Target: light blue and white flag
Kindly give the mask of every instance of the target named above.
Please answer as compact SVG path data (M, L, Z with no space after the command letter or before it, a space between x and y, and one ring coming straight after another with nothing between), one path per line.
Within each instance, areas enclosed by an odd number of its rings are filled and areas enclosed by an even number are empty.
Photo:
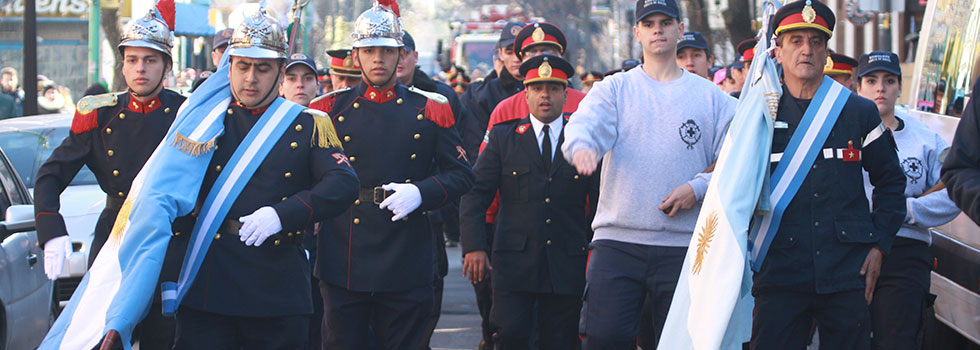
M774 60L769 57L770 41L763 39L758 42L747 80L725 139L697 221L658 347L662 349L742 349L742 343L748 341L751 333L753 300L751 295L752 275L747 259L748 235L751 220L759 204L769 170L771 142L774 122L782 89ZM773 14L779 5L773 1L768 1L764 13ZM759 32L764 39L768 29L765 25Z
M223 118L231 99L228 75L228 64L225 58L215 74L204 82L199 88L178 110L175 120L163 141L159 144L133 182L108 239L68 303L42 342L40 349L90 349L97 345L108 330L116 330L127 348L135 325L148 313L172 232L171 225L175 218L188 214L193 210L217 139L223 132Z

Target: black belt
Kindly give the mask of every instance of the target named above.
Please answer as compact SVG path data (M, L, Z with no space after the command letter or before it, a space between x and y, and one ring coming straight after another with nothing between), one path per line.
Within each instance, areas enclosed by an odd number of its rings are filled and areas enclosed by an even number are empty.
M373 203L379 205L387 198L396 192L385 190L379 186L371 188L361 187L360 189L358 198L360 202Z
M105 207L112 210L119 211L121 208L124 202L125 198L121 198L109 196L107 196L106 199L106 203Z
M265 242L271 242L275 245L288 242L289 243L302 244L302 238L303 230L297 230L299 231L287 232L279 232L269 237ZM239 236L239 232L243 224L237 220L225 220L218 229L217 234ZM216 235L214 239L220 239L220 236Z

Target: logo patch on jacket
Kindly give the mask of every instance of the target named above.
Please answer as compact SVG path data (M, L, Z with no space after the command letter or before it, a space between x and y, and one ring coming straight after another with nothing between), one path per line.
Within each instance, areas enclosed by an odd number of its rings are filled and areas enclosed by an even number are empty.
M530 125L531 124L522 124L517 127L516 130L517 133L522 135L529 129Z
M345 164L349 167L351 167L351 165L349 161L347 156L342 153L337 152L339 153L334 153L333 152L332 157L336 159L336 164L340 165L341 164Z
M853 141L849 140L847 149L841 149L841 157L842 161L847 162L860 162L861 158L860 149L855 149Z
M909 179L911 184L916 184L918 180L924 175L924 169L922 161L914 157L910 157L902 160L901 165L903 169L905 174Z
M679 127L679 134L683 142L687 144L687 149L693 149L693 146L700 140L701 136L701 132L700 128L694 120L689 119Z

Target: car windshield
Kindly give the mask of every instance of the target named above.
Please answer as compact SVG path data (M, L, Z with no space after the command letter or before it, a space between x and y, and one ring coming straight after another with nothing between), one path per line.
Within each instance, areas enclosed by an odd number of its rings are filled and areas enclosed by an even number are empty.
M471 73L474 69L479 69L485 72L487 72L493 69L492 53L494 48L496 47L496 42L466 42L463 47L466 61L465 63L469 68Z
M36 174L41 165L48 159L53 151L68 135L69 128L65 127L58 128L42 128L31 130L19 130L0 133L0 147L5 153L28 188L33 188ZM70 185L88 185L97 184L95 175L84 165L72 181Z

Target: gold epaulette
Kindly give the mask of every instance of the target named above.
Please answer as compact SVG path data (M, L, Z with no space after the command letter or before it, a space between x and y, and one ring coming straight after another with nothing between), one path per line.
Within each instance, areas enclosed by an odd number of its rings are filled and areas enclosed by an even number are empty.
M347 91L351 90L352 89L348 87L348 88L341 89L332 91L328 93L315 98L311 100L310 104L319 100L330 97L337 94Z
M307 109L303 112L312 116L314 121L314 131L311 137L311 146L315 145L320 148L328 148L339 147L342 151L343 147L338 137L331 118L326 112L314 109Z
M79 100L76 105L76 110L81 114L88 114L95 110L103 107L114 106L118 103L118 96L124 92L115 92L113 93L107 93L103 94L86 96Z
M179 150L189 155L196 157L214 150L216 143L216 138L211 139L210 141L204 142L196 141L178 132L171 144L173 146Z
M409 91L419 94L423 96L440 104L446 104L449 102L447 98L440 94L419 89L413 86L408 88Z

